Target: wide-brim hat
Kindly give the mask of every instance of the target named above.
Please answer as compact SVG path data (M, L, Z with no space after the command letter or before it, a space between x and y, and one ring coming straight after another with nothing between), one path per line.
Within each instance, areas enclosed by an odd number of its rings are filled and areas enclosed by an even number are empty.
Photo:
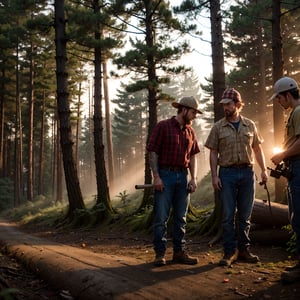
M178 106L183 106L189 108L191 108L197 111L197 113L202 114L202 112L199 108L199 102L192 96L187 96L182 98L178 101L176 101L172 102L172 106L176 108L180 107Z

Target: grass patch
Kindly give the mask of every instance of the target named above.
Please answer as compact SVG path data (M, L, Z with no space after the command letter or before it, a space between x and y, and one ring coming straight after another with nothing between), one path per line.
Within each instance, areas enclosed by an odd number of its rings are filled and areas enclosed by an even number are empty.
M93 228L99 225L116 227L125 225L132 231L144 230L149 233L152 229L153 215L152 204L140 213L136 213L143 199L143 190L138 190L132 193L128 193L124 190L114 197L111 201L113 209L113 213L108 216L105 212L105 208L96 205L96 195L85 200L85 208L76 212L74 219L70 221L64 220L68 209L68 201L57 204L43 196L39 196L32 202L27 202L16 208L9 208L0 214L7 219L25 224L39 224L49 226L55 226L83 228ZM198 187L195 193L191 194L191 208L188 215L188 226L187 231L191 233L198 234L200 228L204 225L213 211L214 205L214 191L211 184L210 172L198 183ZM259 186L257 192L257 198L265 199L265 197L259 197L267 194L264 188ZM274 185L270 184L269 188L270 194Z
M1 216L11 221L18 222L24 224L33 223L37 223L43 225L43 224L52 226L56 221L64 216L66 212L67 206L63 204L56 204L52 201L47 200L45 197L40 197L32 202L27 202L21 205L16 208L9 209L2 212Z

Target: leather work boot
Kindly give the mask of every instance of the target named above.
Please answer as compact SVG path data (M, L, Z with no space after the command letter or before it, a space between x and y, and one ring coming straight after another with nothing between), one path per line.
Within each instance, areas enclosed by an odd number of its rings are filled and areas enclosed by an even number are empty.
M250 263L255 263L259 262L259 257L255 255L254 255L247 249L239 251L238 256L238 260Z
M155 260L154 261L154 265L157 266L162 266L166 265L166 261L165 256L164 254L156 254Z
M223 257L219 262L220 267L221 266L225 266L230 267L237 259L237 253L235 252L233 253L225 253Z
M197 257L193 257L189 255L184 251L173 252L173 258L172 262L175 263L185 264L189 265L193 265L198 263L198 259Z

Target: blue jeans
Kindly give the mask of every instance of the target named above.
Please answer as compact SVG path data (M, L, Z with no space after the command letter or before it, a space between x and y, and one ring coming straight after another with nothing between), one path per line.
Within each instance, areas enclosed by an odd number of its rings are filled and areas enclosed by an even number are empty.
M254 203L255 191L255 179L252 167L238 168L226 167L220 167L219 176L222 184L222 188L219 194L222 208L222 231L224 254L231 254L235 252L236 247L242 251L248 248L250 245L249 233L250 229L250 219Z
M289 168L291 172L291 178L288 182L288 198L289 212L291 220L291 224L294 232L296 233L296 244L297 254L300 255L300 160L295 160L297 161L290 161L289 164Z
M185 238L186 217L190 200L190 197L187 188L187 171L185 170L178 172L160 169L159 173L164 185L164 189L162 192L155 190L154 197L154 229L153 227L154 234L153 243L155 252L159 254L164 254L167 248L167 225L170 215L171 207L173 210L173 248L174 252L183 251L185 247Z

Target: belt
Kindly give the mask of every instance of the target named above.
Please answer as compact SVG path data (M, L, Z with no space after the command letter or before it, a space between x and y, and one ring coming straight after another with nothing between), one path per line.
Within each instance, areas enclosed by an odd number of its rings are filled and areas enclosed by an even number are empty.
M187 168L185 167L169 166L162 165L158 167L161 168L159 169L166 170L176 172L182 172L187 170Z
M251 164L245 163L243 164L234 164L227 166L224 167L227 168L234 168L238 169L245 168L251 168L252 166Z

